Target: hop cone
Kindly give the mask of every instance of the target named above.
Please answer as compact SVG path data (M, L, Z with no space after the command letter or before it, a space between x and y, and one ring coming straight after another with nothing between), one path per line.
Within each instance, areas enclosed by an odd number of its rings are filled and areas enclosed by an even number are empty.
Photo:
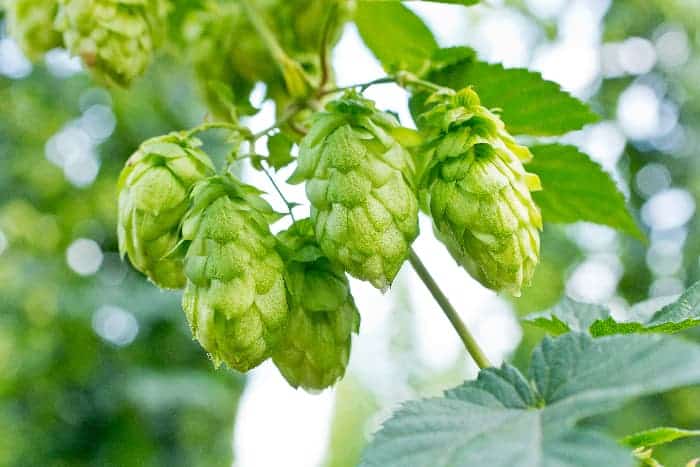
M429 200L429 207L438 237L444 242L456 260L484 285L496 291L506 291L518 296L523 287L530 284L539 256L539 231L542 226L541 215L529 191L540 188L538 176L526 172L522 163L530 160L532 156L526 147L518 145L507 132L500 118L481 105L476 93L468 88L453 94L436 93L427 101L433 107L421 117L429 131L428 156L429 163L423 181Z
M59 9L55 24L57 29L63 33L64 42L72 54L80 56L85 64L99 77L111 83L126 86L143 73L151 61L155 43L160 33L160 23L163 13L161 0L59 0Z
M8 0L6 4L9 31L29 58L35 60L49 50L62 45L61 35L54 28L54 20L58 7L57 0L46 0L39 2L35 0Z
M289 181L294 182L306 180L306 192L312 206L311 215L319 245L326 256L342 265L351 275L370 282L377 288L386 289L391 283L408 255L410 244L418 234L417 201L412 182L413 168L411 156L392 136L392 131L399 125L391 115L376 110L373 103L354 93L348 93L345 97L328 105L327 111L317 115L312 128L301 144L297 170Z
M332 385L344 375L350 354L352 333L358 333L360 318L349 289L349 284L342 267L331 262L320 250L315 239L312 225L308 219L295 224L292 228L279 236L281 253L286 262L286 281L290 311L288 327L273 356L273 360L287 381L295 388L300 386L310 390L320 390Z
M197 148L199 141L173 134L148 140L131 156L120 176L119 185L119 210L118 227L119 247L122 255L127 254L135 268L147 275L155 284L163 288L172 289L182 288L185 284L182 256L172 253L181 241L179 229L180 223L189 205L189 193L194 183L203 179L214 171L209 157Z
M183 224L183 237L190 242L185 261L185 272L188 280L183 299L183 307L193 334L217 365L223 362L232 368L244 372L258 365L270 356L285 327L288 315L284 277L284 264L275 249L276 240L270 232L268 224L274 214L255 189L240 183L229 176L208 179L196 185L192 193L192 208L188 213Z

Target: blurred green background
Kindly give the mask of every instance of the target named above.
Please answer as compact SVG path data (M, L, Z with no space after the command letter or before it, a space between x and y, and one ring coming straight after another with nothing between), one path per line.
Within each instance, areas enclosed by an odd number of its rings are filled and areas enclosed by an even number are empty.
M118 258L115 232L117 176L125 160L145 138L198 124L206 112L197 92L194 75L187 65L163 56L131 90L105 89L93 83L63 51L54 50L33 67L4 33L0 33L0 427L0 466L229 466L235 459L234 427L245 432L247 425L235 420L246 377L227 370L216 370L191 336L179 307L179 295L158 291ZM623 316L636 302L673 295L700 278L700 218L695 213L700 195L700 9L697 0L530 0L462 10L454 6L421 5L417 10L436 30L441 41L474 45L488 59L537 68L572 92L589 100L604 121L566 138L586 149L615 175L629 196L630 204L649 237L648 244L593 226L548 226L544 234L543 258L534 286L511 306L519 314L545 309L566 293L582 299L606 303ZM256 422L299 428L290 437L326 439L316 455L290 457L286 465L354 466L365 440L398 401L443 390L474 372L464 355L436 366L426 365L419 355L415 308L405 280L386 297L391 314L384 361L358 357L347 378L325 396L326 418L311 425L279 410ZM700 388L689 388L638 401L616 413L587 421L621 435L661 424L700 429ZM659 459L674 467L700 455L700 442L690 439L658 449ZM511 358L522 367L542 334L526 327ZM355 343L355 352L373 356L371 336ZM264 450L275 450L276 437L261 436L254 442ZM373 381L356 368L369 364L384 377ZM356 33L350 28L338 50L356 46ZM256 466L254 454L237 460L240 466ZM439 32L449 9L451 28ZM220 142L210 136L209 147L216 152ZM688 331L688 338L700 340L700 332ZM277 407L295 403L274 399Z

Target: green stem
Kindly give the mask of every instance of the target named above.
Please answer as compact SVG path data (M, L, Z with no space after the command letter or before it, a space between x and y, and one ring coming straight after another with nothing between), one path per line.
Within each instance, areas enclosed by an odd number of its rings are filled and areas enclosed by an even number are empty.
M331 52L330 39L330 33L333 26L337 19L338 4L333 3L329 9L326 19L323 26L319 55L320 59L321 78L318 87L319 91L323 90L327 84L332 73L330 59Z
M393 83L397 81L395 77L388 76L386 77L380 78L369 82L356 84L348 86L338 87L331 89L324 90L319 92L319 96L323 96L331 94L339 93L344 91L352 89L359 88L363 91L370 87L374 85L389 83Z
M492 366L482 350L456 311L413 249L410 252L409 260L414 269L431 293L434 298L445 314L464 344L466 349L478 366L482 369Z
M205 122L184 132L185 136L192 136L198 133L204 132L213 129L223 129L244 134L248 131L247 128L242 127L236 124L229 123L216 121L211 122Z
M293 97L299 97L305 94L309 85L309 79L299 63L288 55L281 46L274 34L250 0L240 0L241 3L251 23L273 58L277 64L281 72L289 93Z
M363 92L368 88L374 85L390 83L396 83L403 87L413 86L422 88L433 91L454 92L449 88L447 88L428 81L417 78L415 75L407 72L400 72L393 76L388 76L367 82L325 90L321 90L318 94L320 96L337 93L352 89L359 88Z
M395 79L398 84L403 87L412 86L423 88L429 90L434 91L455 92L449 88L442 86L436 84L432 82L420 79L416 76L409 72L402 71L397 73Z
M296 222L292 209L292 205L287 199L277 184L273 176L269 172L266 168L261 165L261 169L268 179L272 184L277 193L286 206L289 214L292 220L292 222Z
M295 103L290 105L289 105L281 116L274 124L267 128L259 132L252 135L252 139L255 140L267 135L274 130L279 128L286 123L287 123L297 115L298 113L306 108L306 105L302 103Z
M283 63L289 59L286 53L280 45L276 38L257 10L252 4L250 0L240 0L241 3L251 23L276 62L282 66Z

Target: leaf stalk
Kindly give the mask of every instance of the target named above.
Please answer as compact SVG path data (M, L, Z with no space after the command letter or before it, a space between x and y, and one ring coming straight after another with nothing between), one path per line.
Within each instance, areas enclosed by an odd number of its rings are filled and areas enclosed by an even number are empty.
M450 322L462 341L467 351L480 369L491 367L492 365L479 345L468 329L466 325L440 288L412 247L410 251L409 261L420 278L424 283Z

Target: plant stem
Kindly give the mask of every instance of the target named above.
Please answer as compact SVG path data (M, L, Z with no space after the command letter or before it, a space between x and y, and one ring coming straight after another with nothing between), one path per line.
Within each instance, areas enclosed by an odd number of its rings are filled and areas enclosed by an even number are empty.
M251 23L275 61L281 66L285 61L289 59L286 53L281 46L272 32L251 2L250 0L240 0L241 3Z
M292 222L296 222L292 209L293 209L293 205L289 202L277 184L273 176L269 172L266 168L261 165L261 169L268 179L272 184L277 193L286 206L289 214L292 220Z
M308 77L298 62L290 57L284 50L274 34L251 0L240 0L240 1L253 27L277 64L281 72L289 93L293 97L299 97L305 94L309 85L309 81Z
M400 72L393 76L391 75L364 83L362 83L325 90L320 90L318 94L320 96L342 92L351 89L359 88L362 92L373 85L389 83L396 83L403 87L409 86L409 85L426 89L433 91L445 91L450 92L450 89L418 78L413 74L406 72Z
M431 275L414 250L411 248L410 253L409 260L414 269L426 286L447 317L464 344L466 349L480 369L482 369L492 366L482 350L456 311Z
M432 83L432 82L420 79L416 76L409 72L401 71L396 74L395 80L401 87L406 87L410 85L422 88L433 91L455 92L449 88Z
M305 104L301 103L293 103L286 108L284 112L278 120L269 127L259 132L252 135L252 139L255 140L267 135L274 130L279 128L286 123L287 123L297 115L301 111L305 109Z
M319 82L318 89L323 90L326 86L332 74L330 59L331 52L330 41L330 35L331 29L336 21L338 6L337 4L333 3L329 9L326 19L323 26L319 55L320 61L321 78Z
M379 84L392 83L396 82L396 78L391 76L386 76L388 77L381 78L371 81L365 83L361 83L348 86L338 87L331 89L324 90L319 92L319 96L324 96L329 94L333 94L345 91L351 89L359 88L363 91L369 87L375 85Z
M211 122L205 122L199 125L184 132L185 136L192 136L198 133L201 133L213 129L224 129L232 132L236 132L244 134L248 131L245 127L242 127L236 124L216 121Z

